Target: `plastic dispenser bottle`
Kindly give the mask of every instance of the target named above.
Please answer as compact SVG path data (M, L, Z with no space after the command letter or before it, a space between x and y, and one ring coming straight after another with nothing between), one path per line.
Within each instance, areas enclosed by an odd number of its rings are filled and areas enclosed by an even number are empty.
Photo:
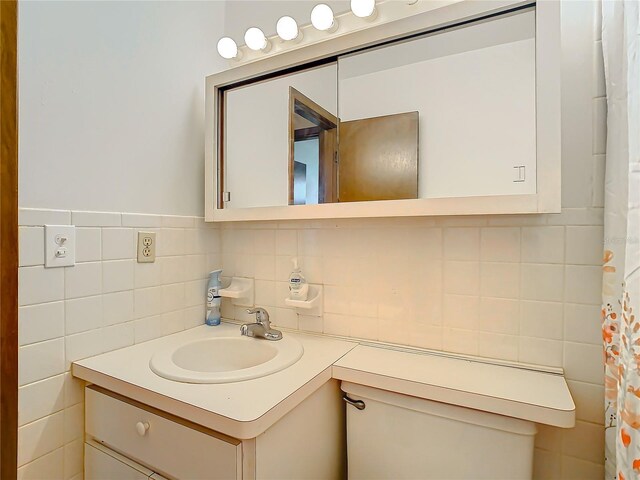
M221 320L221 297L219 296L219 292L221 285L220 275L222 271L221 269L210 272L207 288L207 311L205 323L211 326L216 326L220 324Z
M293 266L293 270L290 275L289 280L289 298L294 300L307 301L309 286L298 265L298 261L297 257L292 258Z

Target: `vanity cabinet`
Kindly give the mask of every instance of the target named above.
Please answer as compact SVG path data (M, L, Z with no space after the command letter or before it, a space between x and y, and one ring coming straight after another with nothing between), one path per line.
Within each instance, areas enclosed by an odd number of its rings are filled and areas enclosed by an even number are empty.
M160 479L165 478L242 480L276 478L315 478L336 479L345 478L346 464L344 409L337 381L331 379L256 438L248 439L237 439L204 427L97 386L88 386L85 390L86 409L85 414L85 478L89 480L112 479Z

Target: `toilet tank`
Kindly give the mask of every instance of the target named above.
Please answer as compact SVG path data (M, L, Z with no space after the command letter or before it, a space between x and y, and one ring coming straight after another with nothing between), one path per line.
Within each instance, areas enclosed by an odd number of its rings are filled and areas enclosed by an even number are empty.
M395 479L425 480L430 479L509 479L531 479L532 475L534 443L536 428L532 422L409 396L342 381L342 389L350 399L364 401L365 408L361 411L352 405L347 405L348 478L352 480Z

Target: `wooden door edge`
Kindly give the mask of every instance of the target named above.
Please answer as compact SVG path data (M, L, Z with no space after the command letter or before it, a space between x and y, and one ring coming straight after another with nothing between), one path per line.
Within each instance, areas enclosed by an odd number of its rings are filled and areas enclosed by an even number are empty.
M0 85L2 93L0 100L0 478L16 478L17 473L18 379L18 186L17 180L18 168L17 52L17 13L18 6L16 0L2 0L0 4Z

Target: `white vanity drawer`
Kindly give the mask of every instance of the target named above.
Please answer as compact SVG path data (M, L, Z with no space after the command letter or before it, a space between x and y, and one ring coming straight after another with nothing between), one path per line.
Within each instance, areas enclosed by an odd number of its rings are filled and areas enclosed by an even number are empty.
M138 464L94 441L90 440L84 444L85 457L84 480L147 480L153 476L154 472Z
M178 479L240 479L242 475L242 454L240 441L195 425L166 413L125 398L95 386L90 386L85 389L86 395L86 433L98 441L128 457L145 465L155 472Z

